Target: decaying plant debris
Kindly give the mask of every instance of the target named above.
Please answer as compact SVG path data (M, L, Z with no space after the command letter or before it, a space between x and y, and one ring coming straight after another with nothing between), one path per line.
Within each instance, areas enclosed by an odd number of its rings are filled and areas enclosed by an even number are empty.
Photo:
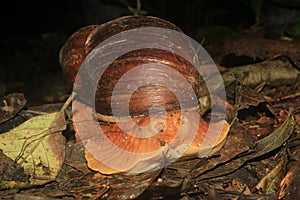
M203 199L298 199L300 192L300 102L300 71L291 60L280 56L275 59L267 59L265 54L255 53L262 56L263 61L245 66L226 67L220 67L226 88L227 96L227 102L234 108L227 111L227 120L232 124L224 147L212 156L204 159L185 157L163 169L138 175L113 175L107 176L94 172L87 167L82 145L75 142L72 126L72 118L69 107L59 111L64 103L29 108L23 105L24 98L18 107L12 107L9 112L0 116L0 132L6 132L31 117L53 112L62 112L67 122L67 127L62 133L67 140L65 144L65 158L57 177L45 181L41 184L31 184L26 173L13 160L7 161L7 165L0 165L0 196L6 199L19 199L39 197L44 198L77 199ZM7 159L5 155L0 150L0 157ZM0 112L6 112L2 104ZM250 52L247 56L254 56ZM299 55L296 51L295 58ZM246 50L241 54L247 54ZM11 96L5 96L4 100ZM209 118L209 112L205 117Z

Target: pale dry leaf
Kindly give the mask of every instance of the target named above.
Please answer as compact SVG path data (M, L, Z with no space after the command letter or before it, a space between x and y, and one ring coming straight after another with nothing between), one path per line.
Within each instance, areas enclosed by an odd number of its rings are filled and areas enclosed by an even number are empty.
M66 127L64 116L61 111L49 114L34 117L24 122L24 123L9 131L0 135L0 147L7 156L16 161L23 167L26 173L30 175L30 184L43 184L54 179L57 175L63 163L65 154L65 139L61 133Z

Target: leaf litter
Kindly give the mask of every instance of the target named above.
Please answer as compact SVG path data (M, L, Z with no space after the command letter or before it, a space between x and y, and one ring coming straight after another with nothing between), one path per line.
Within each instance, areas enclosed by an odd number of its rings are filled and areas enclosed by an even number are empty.
M103 175L89 169L84 158L84 147L73 138L69 138L66 144L62 132L74 133L71 123L67 123L63 120L72 121L72 116L64 116L66 108L47 114L31 118L39 122L46 121L39 125L39 130L17 145L16 138L9 141L18 148L10 159L15 160L24 170L25 175L29 175L29 180L23 179L22 183L31 183L31 187L20 191L15 194L23 197L35 195L51 198L80 199L84 198L95 199L211 199L236 199L240 198L249 199L296 199L299 188L300 141L299 136L300 112L299 103L300 99L297 91L299 87L293 75L291 81L285 80L285 84L273 86L273 82L280 80L277 73L273 80L261 78L257 81L240 82L238 78L225 80L227 95L227 101L235 108L228 113L231 128L224 147L213 155L206 158L185 157L161 170L135 175L118 174L114 175ZM61 141L60 153L45 154L39 153L39 161L34 160L29 168L24 166L27 160L36 152L36 148L41 145L53 150L54 143L46 140L51 135L60 135L58 141ZM27 188L21 184L13 184L12 179L5 178L14 186L2 186L2 192L6 188ZM54 158L48 166L42 155ZM275 61L265 61L263 67L272 66ZM38 177L38 171L29 171L40 167L44 169ZM24 123L22 129L24 134L26 129L33 127ZM257 65L254 69L257 75L262 65ZM237 72L228 70L230 77ZM65 149L68 153L63 158L62 153ZM276 61L279 65L286 62ZM260 85L259 81L267 81ZM293 88L290 92L285 88ZM45 185L36 189L37 185Z

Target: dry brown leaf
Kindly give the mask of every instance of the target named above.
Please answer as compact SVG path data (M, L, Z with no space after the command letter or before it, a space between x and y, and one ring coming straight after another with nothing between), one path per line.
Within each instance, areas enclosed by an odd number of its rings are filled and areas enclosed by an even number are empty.
M24 106L27 102L27 101L22 93L12 93L10 94L9 94L0 99L0 123L1 123L10 119L14 117Z

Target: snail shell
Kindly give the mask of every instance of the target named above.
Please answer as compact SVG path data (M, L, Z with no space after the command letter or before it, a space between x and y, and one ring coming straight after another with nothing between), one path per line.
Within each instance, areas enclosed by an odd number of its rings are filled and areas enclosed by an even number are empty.
M194 54L188 43L175 37L170 40L164 39L159 33L151 36L150 40L156 41L163 46L178 47L184 56L165 49L151 48L142 48L130 51L118 57L104 69L100 79L94 76L95 71L87 69L85 73L77 75L84 62L100 44L109 38L122 32L144 27L157 27L182 32L177 26L165 20L149 16L125 16L100 25L92 25L81 28L70 37L60 51L59 60L64 74L69 85L80 91L79 97L81 101L77 103L78 113L82 110L89 110L91 105L90 97L95 98L95 108L98 118L103 122L120 122L118 123L102 123L85 126L80 123L76 124L76 130L81 133L80 140L86 142L86 157L89 167L102 173L107 174L122 172L142 172L162 167L162 163L167 163L166 159L178 158L177 152L184 147L187 151L182 155L198 155L201 149L213 153L222 147L229 129L229 124L225 121L214 124L209 124L200 117L198 110L198 98L208 93L207 88L202 86L204 82L194 64ZM134 158L123 156L121 160L115 156L119 154L110 144L106 146L95 142L104 140L104 138L90 134L100 126L110 143L125 151L137 154ZM202 145L209 126L221 132L216 134L217 139L207 146ZM143 86L130 88L127 82L143 80ZM122 170L109 166L114 157L117 162L122 164ZM79 121L87 113L82 111L80 115L74 112L74 122ZM181 78L185 79L191 90L186 90L187 85L178 83ZM96 85L96 91L94 95L88 89L90 85ZM183 135L176 142L172 143L179 130ZM185 146L184 137L188 137L191 145ZM132 73L126 81L121 80L128 72ZM152 105L162 105L166 113L161 114L161 108ZM92 150L100 153L102 158L97 157ZM85 120L93 120L93 116L87 116ZM130 120L124 121L120 119L130 116ZM106 159L108 163L100 162L101 158ZM118 92L114 93L114 89L119 86ZM181 94L181 98L178 100L177 92ZM112 106L113 98L115 99L113 112ZM190 132L194 134L195 138L191 138ZM166 88L165 82L171 83ZM144 135L147 137L139 137L135 135ZM153 115L149 116L150 109ZM73 85L76 79L77 84ZM132 93L127 92L132 89Z
M74 86L73 85L75 81L76 75L83 61L93 48L106 39L114 35L124 31L136 28L147 27L158 27L167 28L178 31L182 31L178 27L171 23L162 19L154 17L148 16L124 16L100 25L91 25L85 26L79 29L70 36L61 49L59 53L59 61L67 81L70 86Z
M199 93L199 86L203 81L197 69L188 61L182 57L172 52L160 49L150 48L145 48L129 52L121 56L108 66L103 73L98 85L95 97L95 105L97 113L101 116L109 116L113 115L111 108L111 100L112 92L120 78L127 72L138 66L144 64L148 65L146 71L138 71L131 77L139 79L141 77L148 80L156 80L158 84L145 86L139 88L129 97L125 82L124 89L118 93L115 99L117 99L115 116L125 116L129 113L125 111L127 102L123 100L130 98L129 112L131 116L143 114L148 111L153 104L164 105L166 110L178 110L180 106L174 93L178 91L185 92L184 85L176 85L179 79L177 72L187 80L192 87L197 97L204 95L202 86L202 94ZM77 73L86 56L100 43L111 36L130 29L145 27L159 27L176 31L181 32L180 28L169 22L159 18L147 16L125 16L100 25L92 25L81 28L72 35L61 49L59 58L62 69L69 84L73 86L75 79ZM198 105L194 98L191 102L191 94L187 93L181 95L186 98L181 100L181 105L185 108L191 108ZM169 78L169 81L175 84L170 88L159 86L159 82L166 82L166 74ZM87 72L84 77L88 77L85 82L92 83L98 81L92 77L94 72ZM160 39L160 34L154 39L164 43L164 39ZM157 64L165 65L171 68L162 68ZM208 90L204 87L205 95ZM87 98L83 100L89 104ZM78 86L84 87L83 83ZM82 97L90 95L83 94ZM187 47L185 52L189 52ZM174 43L178 41L170 41ZM104 120L109 118L101 118ZM174 71L170 70L172 67Z

